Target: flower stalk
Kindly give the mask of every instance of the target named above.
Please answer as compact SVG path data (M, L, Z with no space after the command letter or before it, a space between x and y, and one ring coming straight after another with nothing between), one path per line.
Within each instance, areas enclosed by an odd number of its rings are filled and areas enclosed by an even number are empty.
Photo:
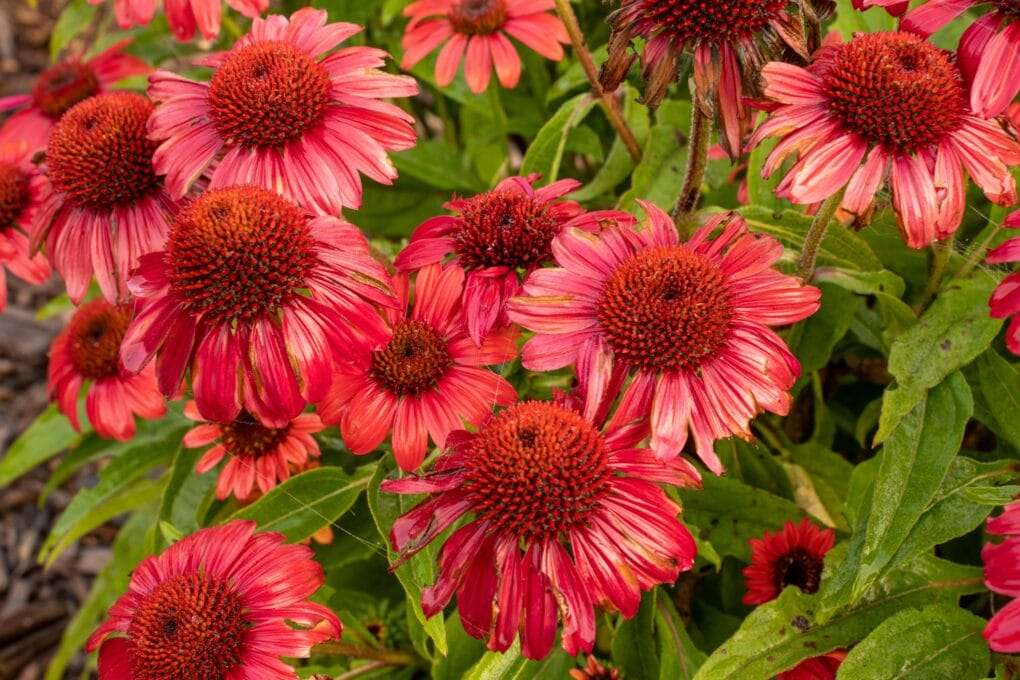
M698 203L707 165L712 128L712 118L711 103L703 99L697 88L692 85L693 101L689 142L689 151L683 184L676 204L672 214L673 221L684 234L689 233L691 220Z
M810 226L803 245L802 251L797 263L797 275L805 282L810 280L814 271L819 249L832 219L842 200L844 192L841 190L824 201L819 208Z

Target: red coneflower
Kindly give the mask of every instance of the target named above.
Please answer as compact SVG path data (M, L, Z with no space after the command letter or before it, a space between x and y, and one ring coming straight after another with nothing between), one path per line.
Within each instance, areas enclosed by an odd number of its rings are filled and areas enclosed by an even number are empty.
M30 94L9 96L0 99L0 112L18 110L0 126L0 142L24 142L32 153L46 148L51 132L57 120L74 105L92 96L109 90L116 82L125 78L150 72L152 68L136 57L123 53L124 48L130 44L131 40L121 40L89 60L82 60L80 56L73 56L49 67L40 74Z
M465 421L476 424L496 405L506 405L516 400L516 391L510 383L484 366L507 362L516 355L516 330L510 326L490 335L477 347L466 334L459 304L465 275L459 267L434 264L421 269L416 276L414 308L406 314L407 275L397 277L404 309L388 311L388 340L381 346L366 341L345 348L343 361L337 364L331 389L318 409L325 423L338 424L347 446L354 454L366 454L376 449L391 431L393 456L404 471L415 471L424 459L429 438L442 449L449 433L464 426Z
M304 469L310 458L320 456L318 444L311 435L325 428L318 415L307 413L300 414L282 428L267 427L243 410L230 424L206 422L199 412L195 401L189 401L184 408L185 417L201 423L187 432L183 439L184 447L197 448L213 444L198 461L195 469L198 474L203 474L218 465L225 456L228 460L217 479L216 497L222 501L232 494L239 501L246 502L256 493L263 494L290 478L292 471Z
M820 529L805 517L798 525L787 521L782 530L773 533L767 532L759 539L751 539L752 563L743 569L746 589L742 602L752 605L762 604L776 598L786 586L793 585L808 593L817 592L821 579L824 555L834 546L835 534L831 529Z
M633 59L630 50L630 42L638 36L646 41L642 57L644 78L646 82L645 101L652 106L657 106L682 67L685 52L693 53L694 77L702 99L713 102L722 133L719 140L733 159L739 156L752 124L752 113L744 101L747 96L760 94L753 89L760 65L770 58L779 58L786 47L805 60L817 46L819 36L808 26L817 24L816 0L621 0L620 8L610 15L609 22L612 27L608 58L601 75L603 87L614 92L626 76Z
M765 93L779 105L753 135L752 147L771 135L783 137L762 167L764 176L772 174L792 153L799 153L799 159L777 188L776 194L799 204L817 203L846 189L840 206L853 215L866 215L878 189L889 180L894 206L907 244L917 249L950 235L958 228L965 208L965 170L993 202L1007 206L1017 201L1016 185L1008 166L1020 162L1020 145L997 124L975 116L969 108L960 72L951 55L911 33L858 34L850 43L831 45L820 51L808 69L774 61L764 67Z
M17 144L0 142L0 313L6 308L7 292L5 269L29 283L38 284L44 282L51 274L49 263L42 254L30 255L29 241L23 230L29 229L46 190L46 180L31 161L32 153L24 143Z
M1005 318L1012 317L1007 329L1005 341L1008 348L1012 353L1020 355L1020 272L1014 271L1005 277L992 294L989 303L991 316L995 318ZM1015 237L1006 241L989 253L986 260L989 264L999 264L1020 262L1020 237ZM1006 218L1002 225L1009 228L1020 229L1020 211L1016 211Z
M477 433L459 432L448 436L448 448L428 475L384 481L382 490L404 494L431 494L429 499L395 521L389 538L403 560L416 553L466 514L473 518L450 535L440 551L438 580L422 591L422 608L428 617L440 612L455 593L463 629L497 651L505 651L520 633L523 656L540 659L552 649L559 619L562 625L561 646L571 655L591 651L595 637L594 606L604 604L631 618L639 609L641 592L661 583L672 583L681 571L691 568L696 552L694 539L676 517L680 509L657 485L699 486L697 471L683 459L661 462L649 450L636 448L648 429L634 424L605 430L573 410L557 403L528 401L511 405L480 426Z
M847 655L846 650L837 650L826 654L804 660L791 670L785 671L777 675L776 680L836 680L838 669Z
M87 292L94 273L104 297L111 302L126 300L128 295L126 281L130 270L137 266L140 257L162 247L170 220L178 206L167 194L153 168L153 154L156 145L146 137L146 122L154 107L145 97L134 93L118 92L97 95L77 104L62 117L53 130L47 149L46 165L50 184L32 226L32 245L46 244L48 256L64 280L70 298L76 305Z
M501 85L509 90L517 85L521 71L520 59L508 36L515 38L545 58L558 62L565 56L561 44L570 43L564 24L553 14L549 13L555 6L555 0L417 0L404 8L404 15L410 17L402 42L405 53L400 66L406 70L411 68L440 45L445 43L437 59L435 74L437 84L444 87L452 83L463 57L467 84L472 92L481 93L487 89L493 68Z
M387 339L383 323L372 303L394 305L384 268L369 256L366 240L354 226L332 217L313 217L274 192L254 187L230 187L206 191L180 213L170 230L165 250L144 257L130 282L138 311L126 333L121 354L127 369L138 372L155 355L160 389L169 396L175 393L189 367L196 404L204 419L232 423L244 408L268 427L283 428L301 413L307 402L322 400L331 381L332 349L347 347L362 333L380 343Z
M536 190L534 186L541 176L533 174L526 177L510 177L499 183L494 189L470 198L455 198L443 206L456 214L436 216L420 224L411 236L410 243L395 257L394 264L399 271L409 271L449 259L467 271L462 301L464 315L470 337L479 345L491 330L507 324L506 302L520 290L522 271L525 275L551 259L550 246L555 236L569 226L595 232L604 223L634 224L634 218L625 212L612 210L586 212L577 202L558 199L581 186L576 180L561 180Z
M148 419L161 418L166 412L164 401L159 391L151 368L136 375L127 372L119 360L120 345L132 315L130 304L116 306L99 299L83 305L76 310L68 326L56 337L51 346L48 373L49 400L54 401L76 430L80 430L77 402L82 386L87 383L86 410L88 420L98 435L127 442L135 435L135 415Z
M981 556L984 564L985 586L996 593L1015 598L996 612L985 628L983 634L991 650L1011 655L1020 652L1020 500L1004 506L1003 514L987 520L986 529L989 534L1007 536L1000 544L985 544Z
M128 589L109 610L108 618L87 641L86 651L99 650L98 672L100 680L160 680L191 678L229 678L239 680L297 680L298 676L281 658L308 657L310 648L323 641L341 637L341 622L331 610L308 599L326 580L309 547L285 544L283 535L271 532L255 533L255 521L235 521L228 524L199 531L178 541L160 555L146 558L133 572Z
M904 14L899 29L929 36L963 13L973 8L989 7L990 11L969 25L961 37L958 48L960 69L970 85L970 108L976 114L985 118L997 116L1007 108L1020 91L1020 4L1015 0L929 0ZM854 0L854 4L861 10L875 5L885 7L892 15L899 16L910 6L908 0Z
M510 318L536 334L523 346L523 366L541 372L575 364L590 415L599 410L625 375L633 375L614 418L619 422L651 415L651 447L661 458L677 457L692 433L699 457L717 475L723 468L713 449L713 441L734 435L750 438L749 423L762 409L783 415L790 409L789 391L799 373L799 363L770 326L790 324L810 316L819 306L819 291L771 267L782 255L782 246L770 237L750 235L743 219L733 214L716 215L687 242L682 244L671 219L653 204L641 203L650 217L645 227L621 226L592 234L576 229L565 230L553 241L552 250L559 267L535 270L524 283L524 295L510 302Z
M280 192L289 199L320 214L339 215L342 207L357 208L361 205L362 185L359 173L387 185L398 175L386 152L410 148L416 140L412 116L381 98L412 96L419 91L413 78L388 74L378 69L387 56L383 50L367 47L334 48L363 28L351 23L327 23L326 11L303 7L289 18L277 15L254 20L250 33L238 40L230 50L202 58L197 63L214 69L210 83L196 82L167 71L157 71L150 79L149 95L160 104L149 123L150 137L161 142L154 158L158 174L165 174L168 188L173 196L183 196L197 179L211 168L210 187L253 185Z
M168 25L178 40L185 41L192 39L196 26L206 40L214 40L220 34L222 8L220 0L164 0L164 9ZM137 26L145 26L151 21L156 9L156 0L114 0L115 15L120 28L127 29ZM269 0L226 0L229 6L249 19L257 18L268 6ZM89 0L90 4L96 5L101 4L104 0Z

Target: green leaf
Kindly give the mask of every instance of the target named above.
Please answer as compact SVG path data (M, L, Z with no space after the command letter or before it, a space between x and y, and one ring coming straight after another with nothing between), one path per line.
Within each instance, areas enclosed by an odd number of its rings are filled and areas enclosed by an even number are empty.
M514 644L505 652L487 652L464 677L464 680L561 680L567 676L568 670L574 666L574 661L558 646L544 659L540 661L527 660L520 655L519 641L515 640Z
M835 222L829 227L819 250L818 259L819 266L828 266L851 270L873 271L882 269L882 264L864 240L850 230ZM738 210L747 221L752 231L769 234L778 239L786 248L799 252L812 222L812 218L794 210L778 211L759 206L748 206Z
M977 366L981 392L988 409L995 422L995 431L1005 437L1015 446L1020 447L1020 391L1020 372L1014 364L1004 359L993 349L988 349L977 362Z
M454 611L446 622L446 633L449 649L448 655L439 657L433 661L431 680L461 680L464 676L481 658L486 652L486 647L484 642L469 635L463 629L458 613Z
M655 620L661 661L658 680L692 680L707 656L695 646L674 606L668 597L663 596L656 599Z
M55 456L77 442L81 435L75 432L70 423L59 411L55 405L49 405L10 446L6 454L0 460L0 486L6 486L26 472Z
M400 174L410 176L432 187L450 192L457 191L473 193L484 190L486 186L464 165L463 154L443 139L420 141L414 148L392 154L393 161Z
M922 400L926 391L938 384L952 372L967 365L982 352L996 336L1002 322L988 316L987 301L994 285L992 280L984 276L955 282L942 291L917 324L897 337L891 348L888 365L889 373L896 378L897 387L886 391L875 444L882 442L893 432L900 420Z
M656 640L656 588L643 595L639 611L632 619L622 621L617 629L612 642L612 658L618 665L624 676L636 680L658 680L660 669L660 663Z
M50 59L55 62L62 50L79 34L88 28L96 13L97 7L84 0L71 0L62 11L53 28L50 39Z
M794 326L788 338L788 345L801 363L801 375L805 378L827 363L837 342L844 337L858 308L863 304L863 299L841 287L824 283L819 286L822 292L821 306L817 312L803 322Z
M883 7L873 7L866 11L859 11L855 9L850 0L837 0L837 8L836 19L833 23L832 29L840 33L844 41L849 41L855 33L862 32L866 33L895 30L896 22Z
M526 153L519 174L524 175L536 172L541 174L547 184L557 179L565 148L569 134L588 114L596 103L589 94L580 94L566 101L539 131Z
M253 503L238 510L227 521L242 519L256 520L260 530L281 532L292 543L307 538L323 527L331 524L351 507L368 484L372 471L372 465L358 469L359 477L349 477L342 469L335 467L319 467L299 474L274 488Z
M626 146L618 136L613 142L605 161L591 181L580 189L569 195L572 200L586 202L613 191L615 187L631 176L635 164ZM639 94L634 88L627 86L623 107L623 113L638 141L642 143L647 139L650 124L647 108L637 102Z
M904 609L918 608L936 603L955 604L961 595L978 592L983 589L981 568L967 567L926 556L886 574L856 606L841 609L823 623L817 616L820 592L809 596L795 587L787 587L777 599L758 607L744 620L737 633L716 650L699 670L695 680L746 680L750 678L770 678L804 660L837 649L850 647L866 637L884 620ZM829 553L834 558L836 550Z
M689 125L690 102L666 100L656 112L656 121L650 130L643 151L642 159L633 172L630 189L620 197L618 204L619 209L634 211L637 199L647 200L668 211L673 207L681 191L689 150L687 145L680 142Z
M217 475L213 470L201 475L195 471L195 465L205 453L204 448L190 449L182 446L177 452L170 466L167 482L162 495L159 514L161 522L168 523L183 534L190 534L199 528L199 513L205 506L204 502L215 486Z
M912 610L901 611L883 622L849 653L839 668L838 676L839 680L870 680L877 678L892 680L928 680L932 678L963 678L984 677L990 665L989 650L981 635L986 621L958 607L938 605L920 611Z

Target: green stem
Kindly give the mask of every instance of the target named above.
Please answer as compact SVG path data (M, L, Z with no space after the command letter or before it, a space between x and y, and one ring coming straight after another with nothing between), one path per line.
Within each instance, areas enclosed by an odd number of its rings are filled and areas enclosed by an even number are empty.
M344 656L353 658L373 660L391 666L418 666L422 664L421 658L414 654L404 651L398 650L378 649L346 642L323 642L312 648L311 653L316 656Z
M802 251L797 263L797 275L805 282L809 281L813 274L819 250L830 223L843 198L843 189L823 202L815 216L810 226L803 245Z
M977 265L983 260L996 236L1001 228L1001 223L994 228L989 230L989 233L985 237L974 249L967 258L965 262L955 274L954 278L958 279L963 278L970 274Z
M939 291L947 270L950 257L953 250L954 236L950 236L941 241L936 241L931 245L932 254L928 281L916 308L916 312L923 310Z
M692 88L694 93L692 104L691 125L689 141L689 150L684 180L676 205L672 213L673 220L684 235L690 231L692 219L700 197L701 188L706 170L712 129L712 116L710 112L710 103L704 102L696 88Z

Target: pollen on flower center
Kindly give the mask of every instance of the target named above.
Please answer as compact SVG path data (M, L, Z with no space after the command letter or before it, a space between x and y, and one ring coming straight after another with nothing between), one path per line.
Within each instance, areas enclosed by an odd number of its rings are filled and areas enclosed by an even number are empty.
M268 428L243 409L234 421L220 426L222 434L221 440L228 453L239 456L249 456L257 458L272 451L287 437L290 427L276 428Z
M167 243L167 260L172 289L184 302L191 314L201 314L214 322L251 319L266 313L274 313L305 285L307 275L317 262L314 245L305 214L296 206L274 193L257 187L227 187L206 192L180 213L171 227Z
M101 299L81 305L72 318L67 329L71 360L78 373L89 379L98 379L118 375L120 346L132 316L130 305L113 305Z
M688 42L705 41L716 43L754 36L779 16L790 0L642 0L636 28L639 32L647 36L660 31L671 38L674 44L681 45Z
M319 121L331 98L331 81L325 69L311 57L288 43L262 40L251 44L229 54L221 67L214 74L209 85L209 101L213 122L228 144L246 147L277 147L300 136Z
M659 371L695 369L722 346L727 339L733 312L732 297L721 270L705 257L680 246L666 246L639 252L621 264L607 280L597 306L597 318L616 357L632 366Z
M147 138L146 125L153 106L145 97L133 93L119 92L94 96L76 105L63 116L53 130L48 147L47 156L50 178L54 186L83 207L99 210L133 202L151 192L160 185L151 160L157 144Z
M231 583L212 577L202 570L174 577L159 584L140 601L127 633L132 647L133 680L211 680L223 678L240 663L245 634L250 625L245 618L245 604Z
M79 61L69 61L59 63L45 70L39 77L31 93L36 106L53 119L58 119L73 106L99 92L99 82L96 75L90 66Z
M822 76L830 101L830 108L849 131L856 133L869 142L895 152L913 153L938 142L943 136L959 128L967 106L961 75L950 54L915 35L907 33L861 34L839 49L825 67Z
M503 25L507 17L506 0L460 0L450 8L448 18L455 32L470 35L483 35L493 33Z
M453 235L456 251L463 266L467 269L501 266L513 268L526 268L538 265L551 257L550 244L561 228L560 224L550 212L548 206L528 196L514 192L494 190L468 199L460 212L460 225Z
M798 548L793 551L779 558L775 563L774 571L776 590L781 591L787 584L796 586L806 593L814 593L818 591L823 567L823 561L811 555L802 549Z
M393 336L385 347L373 353L370 375L387 390L397 395L416 396L435 387L453 363L445 340L429 325L421 321L405 320L397 324L393 330Z
M608 489L609 472L604 444L600 434L590 423L577 413L552 403L531 401L519 403L504 410L482 427L470 444L465 463L465 489L479 518L525 539L554 538L563 532L583 526Z
M28 191L29 185L28 177L17 165L0 160L0 232L13 226L27 204L29 199Z

